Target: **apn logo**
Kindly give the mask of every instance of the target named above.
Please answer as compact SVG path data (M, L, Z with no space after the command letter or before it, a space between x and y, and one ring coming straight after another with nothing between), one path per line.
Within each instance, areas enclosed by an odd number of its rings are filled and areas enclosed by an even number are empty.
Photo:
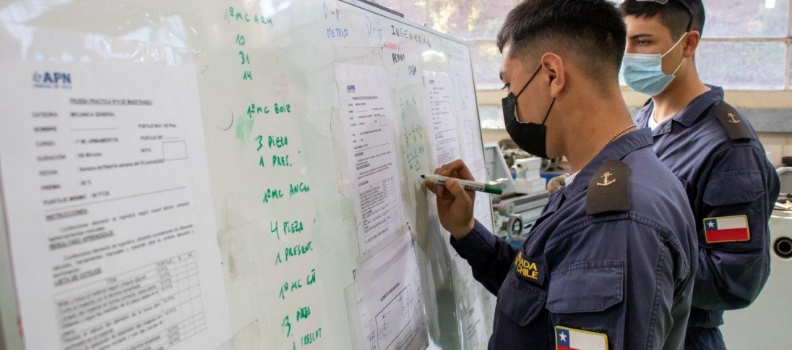
M355 93L355 85L348 85L347 88L347 92L350 93Z
M33 75L34 88L53 89L72 89L71 75L70 73L56 72L35 72Z

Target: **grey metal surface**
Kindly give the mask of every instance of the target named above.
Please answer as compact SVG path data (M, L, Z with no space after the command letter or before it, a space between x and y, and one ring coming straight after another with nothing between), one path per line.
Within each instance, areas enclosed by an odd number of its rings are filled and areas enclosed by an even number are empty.
M777 169L779 176L781 185L780 188L781 193L792 193L792 167L783 167Z
M767 283L756 301L746 309L726 312L724 316L725 323L721 328L727 347L734 350L767 349L789 349L792 344L792 332L789 331L792 324L792 301L789 297L792 286L792 259L784 259L774 253L771 246L771 274ZM775 212L770 220L771 245L777 240L782 237L792 238L792 212Z

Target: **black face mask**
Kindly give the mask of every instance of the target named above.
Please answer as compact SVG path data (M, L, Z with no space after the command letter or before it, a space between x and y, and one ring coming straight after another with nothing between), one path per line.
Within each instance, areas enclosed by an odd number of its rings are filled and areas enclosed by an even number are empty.
M524 124L519 122L516 117L517 98L523 92L538 73L542 66L540 66L525 85L516 96L510 92L508 96L502 99L503 111L505 124L507 131L514 142L521 148L530 154L544 158L548 158L546 151L546 126L544 125L555 101L554 98L541 125L532 123L528 123Z

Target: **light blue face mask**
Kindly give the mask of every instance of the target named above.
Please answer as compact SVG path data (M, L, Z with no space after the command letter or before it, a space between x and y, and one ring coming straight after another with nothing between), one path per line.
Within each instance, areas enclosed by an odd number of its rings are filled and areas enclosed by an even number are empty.
M673 80L683 61L684 61L684 56L673 74L668 75L663 72L662 67L662 58L675 49L678 44L687 36L686 32L677 42L675 45L664 54L645 54L625 53L622 64L622 74L625 81L632 89L638 92L652 96L656 96L665 90Z

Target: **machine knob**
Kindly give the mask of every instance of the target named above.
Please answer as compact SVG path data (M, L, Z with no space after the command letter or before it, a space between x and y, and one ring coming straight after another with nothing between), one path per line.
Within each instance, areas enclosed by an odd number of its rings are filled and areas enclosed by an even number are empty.
M517 215L511 215L509 219L508 224L507 235L509 239L514 240L522 240L522 237L521 237L523 229L523 221L521 217Z
M782 237L777 239L774 243L773 247L774 251L780 258L784 259L788 259L792 258L792 239L786 237Z
M497 210L501 215L506 216L511 216L515 209L515 206L513 202L502 202L498 204Z

